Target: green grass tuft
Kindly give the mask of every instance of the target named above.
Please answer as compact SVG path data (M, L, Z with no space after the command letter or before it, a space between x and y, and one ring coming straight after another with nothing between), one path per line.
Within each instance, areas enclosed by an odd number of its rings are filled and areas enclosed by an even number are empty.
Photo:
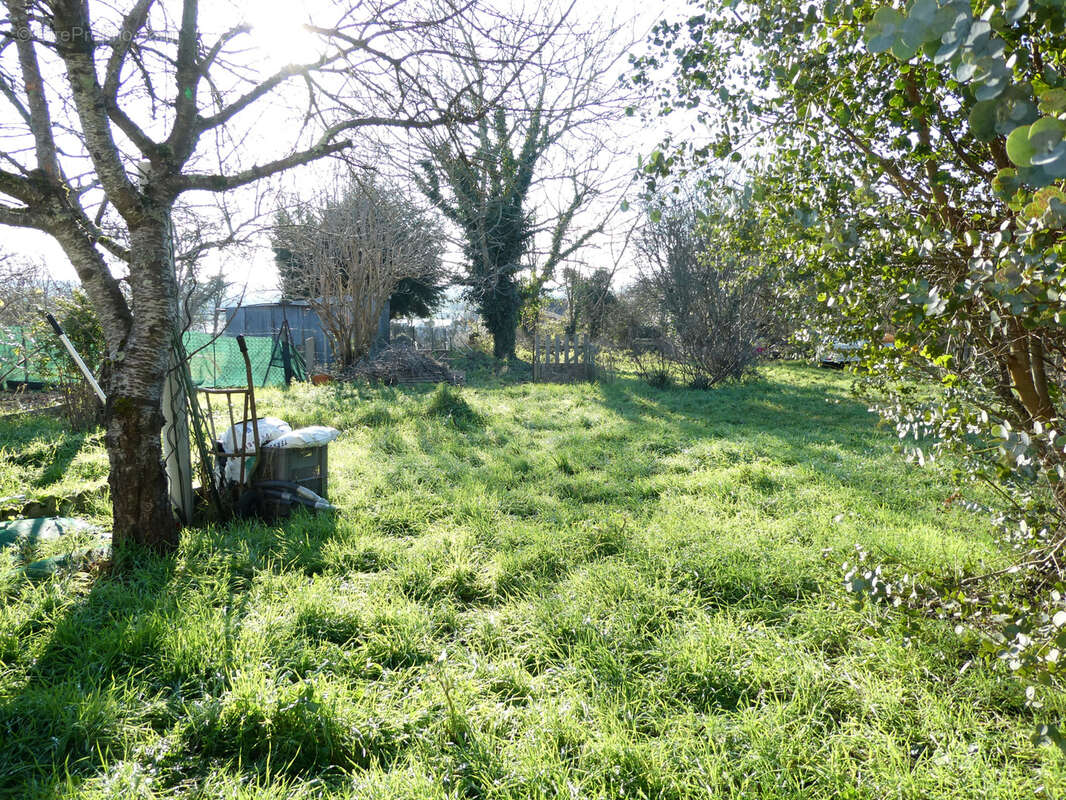
M464 429L483 426L484 422L483 417L473 409L458 389L453 388L446 384L439 384L429 399L426 406L426 414L432 417L442 418L454 424L457 428Z

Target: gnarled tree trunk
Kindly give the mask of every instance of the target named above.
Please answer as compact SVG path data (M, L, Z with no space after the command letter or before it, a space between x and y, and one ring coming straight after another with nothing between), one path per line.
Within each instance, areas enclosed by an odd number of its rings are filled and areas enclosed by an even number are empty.
M106 413L107 419L106 442L110 465L109 483L113 507L114 542L117 547L132 542L161 552L174 548L178 540L177 524L169 506L166 476L163 469L161 438L163 419L159 398L119 396L109 398Z

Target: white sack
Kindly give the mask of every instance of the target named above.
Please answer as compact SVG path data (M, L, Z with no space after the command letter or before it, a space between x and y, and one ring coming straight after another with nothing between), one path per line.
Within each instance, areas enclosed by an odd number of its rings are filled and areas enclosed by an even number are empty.
M219 443L224 453L232 453L244 450L255 450L254 430L251 421L246 421L232 427L220 438ZM257 419L257 424L261 447L292 431L291 426L282 419L271 417L265 417ZM228 458L225 465L225 479L234 483L240 480L241 470L241 461L247 462L244 469L246 480L254 464L254 457L248 457L244 459Z
M340 435L340 431L332 427L315 425L317 426L310 426L287 432L270 442L266 447L277 448L300 448L325 444L336 439Z

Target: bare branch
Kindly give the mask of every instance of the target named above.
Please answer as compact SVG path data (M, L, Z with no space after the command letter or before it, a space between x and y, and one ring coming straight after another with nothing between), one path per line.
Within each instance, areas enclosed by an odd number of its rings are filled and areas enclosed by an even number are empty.
M53 23L56 37L56 49L63 61L87 150L102 184L119 213L129 220L138 219L142 215L141 198L127 175L111 130L107 109L107 102L97 78L91 22L87 5L77 0L58 0L54 5Z
M26 96L31 129L35 142L37 165L44 173L58 179L60 174L55 141L53 137L51 116L45 94L45 87L34 43L30 36L30 25L25 0L6 0L12 22L16 29L16 47L23 79L23 86Z
M188 174L175 177L172 182L174 193L193 190L220 192L244 186L299 166L305 165L329 155L345 150L353 144L349 139L341 141L321 144L274 161L252 167L231 175L214 175Z

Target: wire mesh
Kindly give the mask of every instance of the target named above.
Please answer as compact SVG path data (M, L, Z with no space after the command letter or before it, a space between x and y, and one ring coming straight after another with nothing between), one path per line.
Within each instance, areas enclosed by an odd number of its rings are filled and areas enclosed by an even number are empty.
M213 337L207 333L187 332L184 338L184 344L188 357L189 370L192 382L195 386L207 388L246 386L245 366L235 337ZM261 336L245 336L254 382L257 387L285 385L284 341L281 337ZM297 348L289 345L290 372L294 380L306 379L302 358Z
M245 386L246 382L244 363L235 338L228 336L216 337L208 333L186 332L183 337L184 350L188 355L189 375L194 386L208 388ZM58 378L44 360L35 357L36 344L29 332L19 328L10 327L0 329L0 373L7 381L51 383ZM256 387L285 386L284 338L280 335L270 336L245 336ZM306 370L300 350L290 342L288 350L290 372L293 380L306 380Z
M29 329L12 326L0 328L0 377L13 382L48 382L58 378L43 360L36 357L37 343Z

